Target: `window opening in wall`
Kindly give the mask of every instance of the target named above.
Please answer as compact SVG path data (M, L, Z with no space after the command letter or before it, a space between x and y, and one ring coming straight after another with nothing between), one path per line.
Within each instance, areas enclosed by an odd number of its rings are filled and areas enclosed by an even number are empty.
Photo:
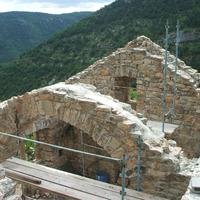
M59 149L58 152L59 157L61 157L63 154L63 150L61 149Z
M137 90L136 88L131 88L130 91L129 96L129 100L135 100L136 101L138 99Z
M115 77L114 90L115 98L122 102L129 103L132 105L132 102L133 104L135 103L132 101L136 101L138 97L137 94L137 86L136 79L128 77L124 76L126 77ZM135 109L136 105L133 105L133 109Z
M137 87L136 79L135 79L131 81L130 86L129 93L129 98L128 96L129 100L129 102L127 103L131 104L131 107L135 110L136 110L137 102L138 98Z
M136 80L133 80L130 85L130 91L129 96L129 100L135 100L135 102L138 98L137 91L137 85Z

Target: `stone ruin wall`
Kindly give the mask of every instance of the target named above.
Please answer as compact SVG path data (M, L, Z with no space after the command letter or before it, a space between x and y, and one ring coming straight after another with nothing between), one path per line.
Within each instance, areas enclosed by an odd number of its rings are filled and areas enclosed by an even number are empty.
M140 119L136 117L136 113L132 111L129 105L121 103L107 96L104 96L95 92L93 86L83 85L68 85L63 83L33 91L22 96L13 98L0 104L0 131L14 133L18 128L21 135L36 132L41 133L41 138L45 139L43 129L47 129L52 122L50 118L69 124L88 135L97 144L104 149L107 154L112 157L121 158L123 154L128 155L129 159L127 165L127 172L130 182L129 188L136 189L136 178L137 145L138 134L142 136L143 140L142 147L142 187L145 192L171 199L180 199L185 192L191 176L180 174L180 166L181 148L173 146L170 141L163 138L157 138L152 131L145 126ZM16 153L17 144L10 143L10 139L1 136L0 160L2 161ZM90 97L87 97L87 92L90 91ZM116 111L113 105L118 106ZM112 104L110 106L106 104L108 102ZM77 94L78 90L82 94ZM95 102L96 94L98 98ZM86 96L78 96L84 94ZM173 185L177 185L176 189ZM52 131L48 133L54 133Z
M137 85L137 89L138 99L136 103L136 111L141 113L149 119L153 120L162 121L162 107L163 85L163 67L164 57L163 59L164 50L149 39L143 36L127 44L126 48L119 49L109 56L98 61L85 70L66 80L66 83L73 83L80 82L94 85L99 92L129 103L128 98L131 80L136 81ZM195 70L185 65L184 61L178 60L177 87L177 95L175 101L175 116L171 119L167 119L166 121L181 125L172 137L184 150L185 153L190 157L200 157L200 147L199 149L200 136L199 132L200 128L200 89L198 89L200 82L200 74ZM171 105L173 94L173 74L174 66L170 64L169 66L167 80L167 88L168 92L167 97L167 110L169 110ZM173 61L175 57L169 54L169 62Z
M136 189L136 178L137 142L138 134L141 134L143 138L142 151L142 187L145 192L171 199L180 199L185 192L192 174L181 173L181 166L182 160L186 160L179 147L175 147L171 141L163 138L155 138L153 131L150 138L145 136L147 127L141 124L144 118L140 118L139 122L132 119L137 113L131 110L129 106L118 102L109 97L98 94L102 98L106 98L118 104L123 108L123 112L128 111L132 117L126 117L122 115L121 110L117 110L94 99L83 97L78 94L66 84L62 83L51 87L36 90L19 97L14 97L0 104L0 131L4 132L15 133L17 128L22 135L34 132L38 133L38 138L42 139L46 141L47 138L45 134L52 134L52 137L48 137L49 141L54 139L54 134L59 130L55 127L48 131L49 123L45 124L48 119L50 124L52 118L66 124L64 126L70 125L76 128L77 136L76 140L80 139L79 131L82 131L98 145L103 148L106 154L112 157L121 158L124 153L129 156L128 167L130 183L129 188ZM66 83L74 83L79 82L88 83L96 86L101 93L108 94L119 99L119 89L123 90L127 95L130 86L123 85L127 80L136 80L139 98L137 102L137 112L143 113L147 118L158 120L161 118L162 77L162 66L163 58L149 53L154 48L153 43L149 51L148 39L141 37L136 42L130 43L125 49L120 49L110 56L99 61L81 73L66 81ZM199 127L199 93L197 87L199 78L197 73L181 72L177 79L178 95L176 101L176 117L173 121L180 125L173 136L179 144L181 144L185 152L192 155L199 155L196 144L192 144L192 137L196 135L196 141L199 137L198 133ZM0 162L16 153L17 145L15 140L0 136ZM44 149L40 152L35 152L38 159L42 156L51 156L55 158L55 152ZM141 45L140 43L147 43L147 50L129 47L137 42ZM95 97L97 93L92 86L85 85L81 85L81 90L89 89ZM187 142L190 146L185 147L180 137L187 137ZM170 71L168 79L170 79L168 87L172 88L172 74ZM45 165L53 165L52 159ZM59 165L63 164L61 160L57 158ZM183 132L184 127L188 127L187 131ZM194 148L195 149L191 149L191 143ZM75 166L79 169L80 165ZM123 101L127 101L126 97Z
M195 157L200 157L200 109L200 89L197 89L196 104L195 103L195 99L191 97L190 97L183 99L186 108L188 108L185 112L188 113L184 115L184 119L180 126L176 129L171 138L179 142L177 143L184 148L184 150L190 158ZM192 102L193 100L193 105L191 102L191 106L189 103L190 101Z

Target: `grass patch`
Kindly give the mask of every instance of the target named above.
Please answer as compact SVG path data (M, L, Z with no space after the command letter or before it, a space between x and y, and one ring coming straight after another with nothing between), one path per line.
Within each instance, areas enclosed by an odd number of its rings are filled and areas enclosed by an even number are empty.
M138 98L137 89L136 88L132 88L130 91L129 95L129 99L132 100L137 100Z

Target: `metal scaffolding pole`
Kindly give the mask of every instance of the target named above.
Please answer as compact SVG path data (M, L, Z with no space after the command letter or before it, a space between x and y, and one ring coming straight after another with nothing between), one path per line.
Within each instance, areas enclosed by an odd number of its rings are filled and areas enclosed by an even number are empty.
M127 159L125 155L123 155L123 159L121 161L121 169L122 183L122 189L120 193L121 193L121 200L125 200L126 192L125 190L126 186L126 172L125 168L126 170L126 165Z
M136 190L138 191L142 191L141 184L141 164L142 150L142 140L141 136L138 136L137 146L138 148L138 152L137 167L137 185Z
M163 104L162 102L163 108L163 116L162 131L164 132L165 121L165 117L170 116L171 118L173 114L174 116L175 110L175 99L177 91L176 81L177 81L178 60L179 49L180 37L180 27L179 20L177 20L176 31L176 44L175 42L176 50L176 57L174 61L170 62L168 62L168 56L169 38L169 29L168 20L165 27L166 31L165 46L165 56L164 61L165 59L163 70L163 86L164 90L163 95ZM172 64L174 65L173 84L173 98L171 102L170 109L167 113L167 109L166 101L167 93L167 74L168 64Z
M1 135L14 138L20 140L33 142L34 143L43 145L53 147L51 148L56 148L61 149L72 152L80 154L82 154L86 155L100 158L109 160L118 161L118 162L122 160L118 158L113 158L106 156L104 156L97 154L86 152L75 149L73 149L65 147L52 144L44 142L38 141L39 140L34 140L18 136L11 134L0 132L0 136Z
M164 133L165 117L165 116L167 112L166 100L167 92L167 76L168 60L168 46L169 32L169 28L168 19L165 27L166 31L165 46L165 59L163 71L163 85L164 89L163 98L163 117L162 130Z
M177 78L178 62L179 51L180 35L180 25L179 20L177 20L176 31L176 44L175 42L176 48L176 55L175 64L174 75L173 79L174 79L173 96L172 109L173 115L175 112L175 99L177 91L176 80L177 82Z
M85 175L85 158L83 153L82 155L82 171L84 177ZM82 151L85 152L84 142L83 135L83 131L81 131L81 141Z

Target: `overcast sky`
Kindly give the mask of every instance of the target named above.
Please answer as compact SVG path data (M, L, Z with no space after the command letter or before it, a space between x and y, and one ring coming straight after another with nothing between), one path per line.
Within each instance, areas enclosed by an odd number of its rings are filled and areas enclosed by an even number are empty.
M111 3L115 1L113 0L0 0L0 12L15 11L26 11L41 12L57 14L74 12L79 11L95 11L106 5L110 4Z

